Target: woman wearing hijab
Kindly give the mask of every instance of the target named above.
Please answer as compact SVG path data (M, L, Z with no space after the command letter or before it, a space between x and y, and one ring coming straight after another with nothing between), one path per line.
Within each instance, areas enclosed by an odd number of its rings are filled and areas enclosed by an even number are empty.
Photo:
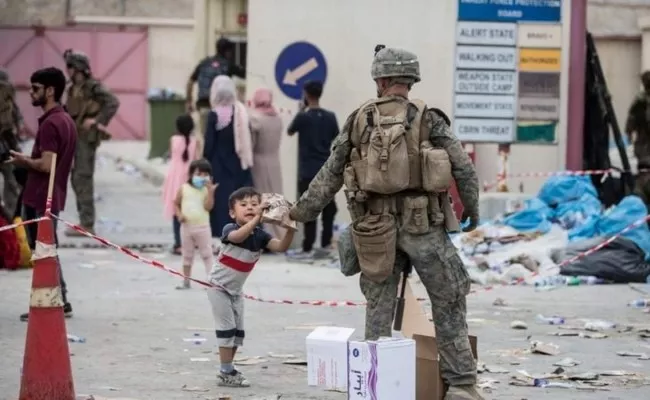
M255 90L251 104L250 121L252 135L254 164L252 171L253 183L259 193L277 193L282 194L283 190L279 152L282 135L282 120L272 102L272 92L265 88ZM266 230L278 237L282 237L283 231L279 226L266 224Z
M213 237L220 237L224 226L229 223L233 222L229 215L228 199L231 193L239 188L253 185L251 170L253 163L253 154L248 114L245 106L237 100L235 84L229 77L222 75L215 78L212 84L210 96L212 109L207 118L205 137L204 158L208 160L212 166L214 182L218 184L215 194L215 203L210 215L210 223Z

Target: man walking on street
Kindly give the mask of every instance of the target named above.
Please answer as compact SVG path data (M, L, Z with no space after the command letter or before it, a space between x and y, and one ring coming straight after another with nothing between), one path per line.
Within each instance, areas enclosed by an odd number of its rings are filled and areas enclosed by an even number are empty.
M234 59L235 53L235 44L231 41L225 38L219 38L216 43L216 54L205 58L196 66L189 79L186 86L186 106L187 112L192 112L195 108L199 113L199 121L198 132L196 132L197 142L197 148L196 153L200 158L203 153L204 139L207 117L211 109L210 98L210 91L213 80L220 75L225 75L229 77L236 76L245 80L246 74L244 68L236 64ZM195 82L198 86L198 94L196 103L193 105L193 89Z
M337 119L333 112L321 108L320 101L323 90L323 83L316 81L309 81L304 86L304 107L296 116L288 128L288 134L293 135L298 132L298 156L299 160L298 171L298 190L300 195L307 191L309 185L330 155L330 148L339 131ZM331 249L331 242L333 234L333 226L338 207L333 199L323 208L322 216L321 248L316 250L312 249L316 239L317 221L308 221L304 223L304 235L302 247L302 252L291 256L292 258L306 260L327 257Z
M68 91L66 109L76 124L78 135L73 169L71 179L72 186L75 193L81 228L93 234L96 220L96 212L94 200L94 176L96 156L96 151L102 141L111 138L106 127L117 112L120 104L116 96L100 82L92 76L90 66L89 58L83 53L67 49L63 54L71 83ZM68 228L65 232L66 236L81 237L86 237L78 231Z
M77 133L74 121L65 111L60 103L66 84L66 78L61 70L52 67L39 70L32 74L30 94L33 106L42 108L44 113L38 120L38 129L33 147L31 157L13 150L9 162L15 166L27 169L27 178L22 199L25 220L30 220L44 216L47 198L50 174L54 173L54 188L52 198L51 212L56 215L64 209L67 193L67 185L75 153ZM72 308L67 298L67 290L58 256L57 261L64 304L64 312L66 317L72 317ZM31 249L35 249L38 225L34 223L26 226ZM57 220L53 219L56 245L59 239L56 235ZM52 160L56 153L56 169L52 170ZM26 321L30 315L26 313L21 315L21 320Z

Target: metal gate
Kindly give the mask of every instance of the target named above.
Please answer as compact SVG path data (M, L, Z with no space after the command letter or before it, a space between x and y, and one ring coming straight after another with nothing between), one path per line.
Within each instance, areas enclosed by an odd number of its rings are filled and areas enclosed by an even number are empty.
M33 107L28 93L30 76L37 69L50 66L58 67L65 71L65 64L61 56L66 49L71 48L85 52L90 58L93 75L104 83L119 98L121 105L117 114L111 122L109 128L115 139L145 140L148 136L147 121L148 53L148 31L146 27L137 27L131 28L103 26L99 28L89 27L0 27L0 65L6 69L17 91L17 101L22 111L27 125L35 132L38 118L42 111Z

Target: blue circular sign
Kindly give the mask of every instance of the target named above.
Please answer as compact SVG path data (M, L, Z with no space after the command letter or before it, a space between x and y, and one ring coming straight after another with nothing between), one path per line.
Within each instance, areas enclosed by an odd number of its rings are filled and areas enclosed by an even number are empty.
M327 75L327 65L324 56L316 46L307 42L302 41L293 43L285 47L279 55L275 65L275 76L276 82L281 91L288 97L295 100L301 99L302 95L302 88L305 82L312 80L317 80L325 83Z

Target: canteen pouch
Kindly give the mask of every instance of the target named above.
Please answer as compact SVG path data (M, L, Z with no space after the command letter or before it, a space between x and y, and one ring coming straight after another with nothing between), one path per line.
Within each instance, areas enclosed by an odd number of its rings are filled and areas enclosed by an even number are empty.
M351 224L340 233L337 243L337 247L339 255L340 267L341 273L345 276L352 276L361 272L359 261L352 236Z
M361 272L370 280L376 283L381 283L392 275L395 261L397 234L397 226L395 217L389 214L375 215L368 214L355 221L352 227L352 237L359 262Z
M435 148L427 142L422 142L420 151L422 183L422 187L426 192L435 193L445 192L449 190L452 184L453 175L451 169L451 164L448 153L443 149Z
M420 235L428 233L430 229L429 216L429 198L425 194L420 196L406 196L402 198L401 217L401 229L410 234L416 235Z

